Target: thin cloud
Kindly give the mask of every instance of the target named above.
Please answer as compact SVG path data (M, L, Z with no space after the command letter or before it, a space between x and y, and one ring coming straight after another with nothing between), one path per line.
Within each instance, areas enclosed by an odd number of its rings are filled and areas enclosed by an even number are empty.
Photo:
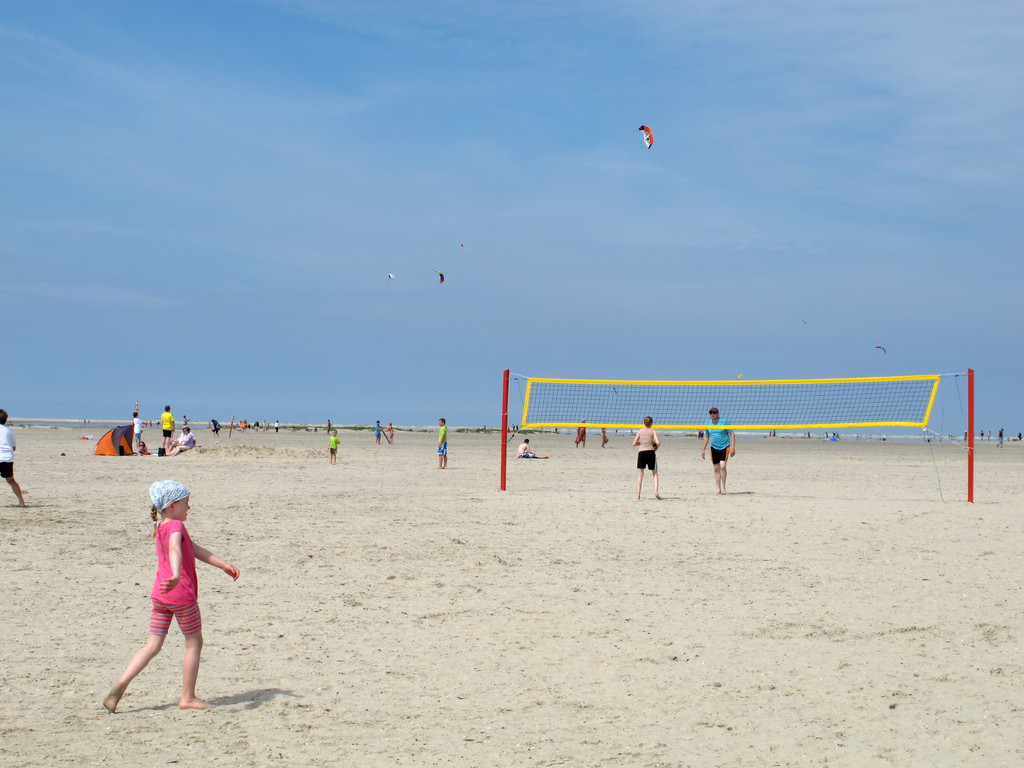
M115 305L120 308L133 307L150 309L174 306L174 301L155 295L147 295L128 285L37 283L14 283L4 282L0 287L0 292L19 298L30 297L64 302L76 307L99 307Z

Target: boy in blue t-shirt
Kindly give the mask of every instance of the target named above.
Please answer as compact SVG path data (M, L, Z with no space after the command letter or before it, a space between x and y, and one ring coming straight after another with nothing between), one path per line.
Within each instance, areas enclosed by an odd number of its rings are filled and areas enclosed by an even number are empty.
M727 419L720 419L718 408L712 407L709 411L710 419L705 423L708 427L704 436L701 455L702 460L706 458L706 450L710 441L717 493L723 496L726 492L726 465L729 458L735 455L735 431L715 427L731 424Z

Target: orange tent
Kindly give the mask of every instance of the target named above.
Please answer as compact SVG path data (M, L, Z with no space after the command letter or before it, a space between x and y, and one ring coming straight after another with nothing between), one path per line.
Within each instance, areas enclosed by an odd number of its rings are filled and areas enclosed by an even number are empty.
M133 425L115 427L101 437L94 452L94 455L116 456L121 455L135 455L132 447Z

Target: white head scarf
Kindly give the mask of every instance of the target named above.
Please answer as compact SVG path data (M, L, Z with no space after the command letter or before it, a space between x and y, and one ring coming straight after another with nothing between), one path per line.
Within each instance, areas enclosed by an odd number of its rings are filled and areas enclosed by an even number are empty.
M162 513L170 504L183 499L189 496L190 492L187 486L180 482L169 480L162 480L152 484L149 490L151 499L158 513Z

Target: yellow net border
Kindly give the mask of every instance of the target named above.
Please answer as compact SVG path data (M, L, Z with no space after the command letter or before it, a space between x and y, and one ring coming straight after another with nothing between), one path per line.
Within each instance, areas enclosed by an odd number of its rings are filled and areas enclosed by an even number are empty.
M651 416L661 429L704 429L707 425L709 407L717 407L730 430L795 430L890 426L926 428L935 399L941 375L929 374L886 377L859 377L816 379L673 381L541 378L527 377L521 428L580 427L631 429L641 424L644 416Z

